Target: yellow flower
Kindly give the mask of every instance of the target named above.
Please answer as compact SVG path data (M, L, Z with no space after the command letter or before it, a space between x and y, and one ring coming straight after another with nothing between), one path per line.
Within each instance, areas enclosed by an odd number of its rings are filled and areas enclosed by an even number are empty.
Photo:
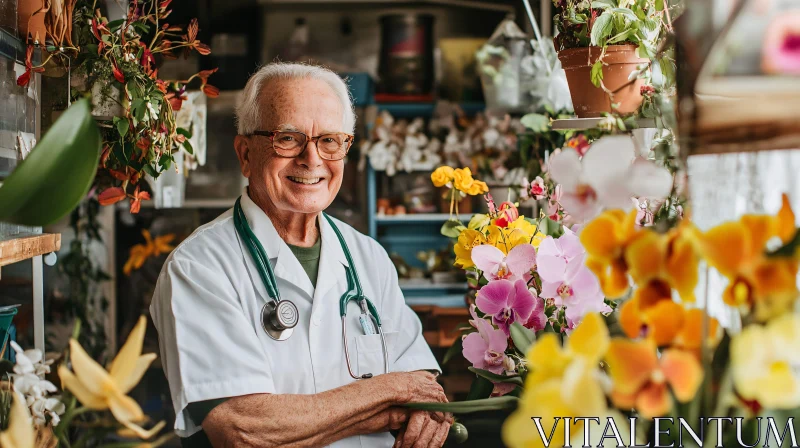
M786 311L792 304L797 296L796 276L798 269L798 261L792 257L767 257L765 253L767 242L773 238L778 237L784 242L788 242L794 235L794 215L788 201L788 197L784 194L782 210L775 216L763 215L745 215L737 222L725 223L713 228L698 238L701 251L705 259L724 276L728 278L729 283L723 294L723 300L730 305L739 307L745 314L755 308L756 319L763 321Z
M769 409L791 409L800 406L800 372L797 368L800 364L800 316L790 313L772 320L764 326L758 325L749 325L739 334L733 337L731 344L731 366L733 379L736 390L744 399L757 401L762 406Z
M606 398L598 379L599 374L598 363L608 348L609 334L600 314L588 314L570 337L563 349L554 333L546 333L532 346L526 358L532 370L526 379L525 389L517 409L504 423L502 433L504 443L511 448L544 446L535 424L531 421L531 417L540 417L542 427L547 434L554 427L556 417L603 416L607 414ZM552 446L564 446L564 420L560 420L553 434ZM570 427L573 434L582 434L583 428L579 422Z
M538 231L536 226L527 221L521 216L504 228L494 225L487 226L487 243L496 247L506 254L515 247L521 244L531 244L537 247L545 237L542 233Z
M0 434L0 445L4 448L34 448L35 436L34 427L24 398L18 393L9 391L13 396L13 400L9 411L8 420L8 428Z
M455 245L454 250L456 257L455 266L465 269L473 267L474 265L471 258L472 249L477 246L486 243L486 238L481 232L471 229L466 229L461 232Z
M460 191L469 194L470 189L473 185L475 181L472 176L471 169L468 167L463 168L455 169L453 173L453 186Z
M650 340L634 341L615 337L610 343L606 359L613 386L611 398L616 407L629 409L635 407L644 418L653 418L668 414L673 405L669 389L679 401L684 403L692 400L702 382L703 374L702 367L693 353L675 349L668 349L658 357L655 346Z
M665 283L666 288L672 287L677 290L684 302L695 302L694 291L698 281L699 259L691 239L686 232L692 232L684 225L663 235L650 230L641 231L641 236L629 243L624 252L624 259L631 277L637 285L644 286L648 283L655 282Z
M454 169L448 166L441 166L432 172L431 179L435 187L442 187L453 181L454 173Z
M628 268L624 258L624 249L643 233L635 228L636 209L627 214L621 210L610 210L604 212L586 225L580 235L580 239L587 253L586 264L597 276L606 297L613 299L623 295L629 290Z
M474 180L472 184L466 192L467 194L472 196L481 195L488 192L488 186L485 182Z
M129 275L134 270L141 268L148 258L152 256L158 256L163 253L167 253L175 248L170 243L175 238L175 234L169 234L157 237L153 239L149 231L145 229L141 231L147 243L143 244L138 244L132 247L129 252L129 257L123 268L124 275Z
M112 362L108 372L90 357L76 340L70 339L70 359L74 373L63 364L59 366L58 372L63 388L70 391L84 407L95 410L109 409L119 422L136 433L142 439L149 439L164 426L160 423L150 430L145 430L134 423L144 421L145 416L137 403L126 395L141 379L148 367L157 356L153 354L141 355L146 326L146 317L141 316L126 342Z

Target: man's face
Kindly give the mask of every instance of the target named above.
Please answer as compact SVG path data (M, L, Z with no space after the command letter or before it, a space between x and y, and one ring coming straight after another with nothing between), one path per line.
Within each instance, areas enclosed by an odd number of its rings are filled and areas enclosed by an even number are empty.
M252 198L266 201L278 210L306 214L317 213L328 207L338 192L342 182L344 161L328 161L320 158L316 144L310 140L303 154L295 158L280 157L271 146L270 137L262 136L237 136L235 144L243 175L249 179L249 193ZM310 137L332 132L349 132L343 129L343 106L329 85L322 81L310 79L272 80L264 85L260 96L262 116L262 124L259 130L267 131L282 130L299 131Z

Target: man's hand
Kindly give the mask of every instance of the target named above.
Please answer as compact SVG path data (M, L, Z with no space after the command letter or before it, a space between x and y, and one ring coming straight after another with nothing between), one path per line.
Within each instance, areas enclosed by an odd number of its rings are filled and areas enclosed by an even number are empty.
M375 380L380 378L393 388L395 391L397 403L402 404L416 402L448 402L441 385L436 380L436 376L430 372L422 371L417 371L413 372L399 372L376 376Z
M406 427L399 433L394 444L394 448L440 448L444 443L447 437L453 418L451 414L445 414L444 420L440 422L433 418L431 413L424 411L412 411L411 416Z

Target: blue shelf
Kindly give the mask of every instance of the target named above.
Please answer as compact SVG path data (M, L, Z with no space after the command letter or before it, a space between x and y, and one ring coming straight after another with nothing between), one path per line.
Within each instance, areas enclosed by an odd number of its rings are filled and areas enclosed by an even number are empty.
M399 215L377 216L375 218L377 224L382 225L393 225L416 224L435 224L442 225L451 218L449 214L432 213L428 214L413 214ZM461 222L466 222L463 218Z

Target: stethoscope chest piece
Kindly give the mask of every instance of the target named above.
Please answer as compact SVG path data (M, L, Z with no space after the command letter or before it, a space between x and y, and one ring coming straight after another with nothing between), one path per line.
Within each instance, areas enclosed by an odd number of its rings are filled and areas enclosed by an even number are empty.
M297 325L299 318L298 310L294 304L290 301L285 300L278 302L270 300L263 306L261 314L262 326L266 333L274 340L283 341L287 339L292 335L294 327Z

